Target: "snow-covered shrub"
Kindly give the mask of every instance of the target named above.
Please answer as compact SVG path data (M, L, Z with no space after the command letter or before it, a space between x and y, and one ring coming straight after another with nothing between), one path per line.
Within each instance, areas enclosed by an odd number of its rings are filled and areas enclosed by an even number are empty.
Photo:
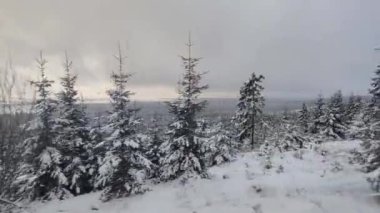
M238 143L233 137L231 132L228 131L226 126L221 122L216 123L218 124L213 125L209 131L208 131L210 136L207 140L207 143L204 144L204 149L206 153L207 163L209 166L218 165L225 162L228 162L234 159L237 153L237 149Z
M304 150L298 150L294 152L293 157L300 160L303 160Z
M354 149L350 151L349 163L352 164L357 164L364 165L366 161L366 159L364 153L360 150Z
M262 144L259 149L258 154L260 156L271 156L273 154L275 147L275 146L274 142L270 140L268 140Z
M280 173L279 174L284 172L284 167L281 165L277 168L276 173Z
M368 175L369 177L367 179L370 184L372 189L377 192L380 192L380 169L373 171Z
M337 161L334 161L331 165L332 168L331 169L332 172L338 172L343 170L343 168L342 164Z
M258 155L264 159L263 164L264 168L267 169L271 169L272 167L272 163L271 159L273 154L274 154L275 148L275 144L273 144L274 142L268 140L260 146L258 153Z
M262 205L261 204L257 204L253 206L252 207L252 208L254 212L255 213L263 213L262 209Z
M267 169L271 169L273 166L273 162L272 164L271 158L267 157L269 158L265 158L264 164L264 168Z
M281 152L286 151L292 151L305 148L307 143L308 143L308 140L297 131L295 127L292 127L288 126L287 129L286 133L284 135L280 140L278 147Z

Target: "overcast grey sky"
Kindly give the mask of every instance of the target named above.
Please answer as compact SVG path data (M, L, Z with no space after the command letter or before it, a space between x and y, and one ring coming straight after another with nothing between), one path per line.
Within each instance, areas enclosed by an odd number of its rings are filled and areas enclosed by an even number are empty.
M128 57L127 70L134 73L130 87L136 94L135 98L145 100L170 98L175 96L177 82L183 72L178 55L186 53L184 44L187 38L187 32L191 30L195 44L194 54L203 58L198 69L209 72L203 80L211 87L204 96L211 97L236 97L240 86L249 76L252 71L265 75L265 94L269 97L299 98L314 97L321 91L326 97L339 88L346 94L353 92L359 94L366 94L373 71L380 60L380 52L376 53L373 48L380 46L380 0L208 0L84 0L23 0L0 0L0 63L4 62L8 53L11 52L16 69L27 79L34 79L38 76L34 60L42 49L49 60L47 75L56 80L63 72L61 64L66 49L74 63L74 71L79 74L79 88L86 98L104 98L106 89L110 87L109 75L116 65L112 55L117 51L117 42L120 41Z

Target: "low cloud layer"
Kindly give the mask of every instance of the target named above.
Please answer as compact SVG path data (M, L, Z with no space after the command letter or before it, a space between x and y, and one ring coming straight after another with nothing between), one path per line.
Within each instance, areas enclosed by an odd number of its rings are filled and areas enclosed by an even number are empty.
M127 69L134 74L130 86L136 93L135 98L145 100L160 100L175 97L177 82L183 72L178 55L187 53L184 45L190 29L195 43L194 54L203 58L198 69L208 72L203 81L211 86L205 96L210 97L236 97L240 86L249 76L252 71L265 75L265 94L270 97L297 98L315 97L320 91L326 96L340 88L346 93L366 94L372 74L380 58L380 52L376 53L373 49L380 46L380 16L378 12L380 1L334 0L307 1L303 0L240 0L236 1L228 0L172 0L158 1L152 0L132 1L70 0L62 1L40 0L33 1L3 0L0 4L0 63L4 63L10 51L17 71L26 79L35 79L38 75L34 60L42 49L48 61L48 75L56 81L63 72L62 61L66 49L74 62L74 71L79 74L79 87L84 97L91 99L102 99L106 97L105 90L110 87L109 76L116 63L112 56L117 51L117 42L121 42L124 51L128 57Z

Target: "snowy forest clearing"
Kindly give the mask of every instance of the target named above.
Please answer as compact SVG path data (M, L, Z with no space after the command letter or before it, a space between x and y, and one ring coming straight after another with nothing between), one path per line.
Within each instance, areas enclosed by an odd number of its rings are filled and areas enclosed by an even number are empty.
M268 213L273 212L358 212L362 213L380 212L380 64L370 52L380 53L376 29L377 5L367 5L372 12L362 11L366 17L356 17L364 6L345 2L319 5L278 1L261 4L238 4L218 1L209 5L187 1L174 1L167 4L126 0L103 4L70 2L52 4L41 1L27 4L8 2L0 6L0 19L7 23L0 37L0 105L0 213L101 212L161 212L165 213L236 212ZM216 109L209 103L231 98L231 108L221 101ZM274 111L270 110L270 99L279 99ZM117 44L117 49L112 51L107 46ZM139 102L158 102L145 105ZM78 17L70 16L77 11Z
M35 202L28 207L27 212L40 213L67 212L72 213L100 212L117 213L122 212L135 213L167 212L186 213L199 213L208 212L227 213L234 212L238 213L249 212L259 213L288 212L294 213L299 212L342 212L349 213L353 212L378 213L380 206L371 195L373 193L366 180L365 174L360 171L358 164L350 164L351 150L360 149L360 141L338 141L336 142L327 142L319 146L315 145L312 149L280 153L275 153L270 160L272 168L266 169L268 162L265 156L260 156L255 152L240 154L236 161L208 169L212 179L190 179L185 185L178 180L149 186L151 190L142 195L135 195L127 198L117 199L104 203L99 200L100 193L93 193L62 201L53 201L45 203Z

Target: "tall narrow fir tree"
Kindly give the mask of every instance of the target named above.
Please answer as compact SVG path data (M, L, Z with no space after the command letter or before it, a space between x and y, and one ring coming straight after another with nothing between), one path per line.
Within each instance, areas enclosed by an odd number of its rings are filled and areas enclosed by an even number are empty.
M253 149L256 142L255 139L255 130L257 125L260 121L260 117L262 114L262 110L264 106L264 97L262 96L262 92L264 88L262 85L262 81L264 80L264 76L260 75L258 76L254 72L248 81L244 83L240 90L240 96L239 101L237 106L238 108L235 115L234 119L240 132L238 136L242 142L245 139L250 139L251 148Z
M309 122L310 118L309 111L306 104L304 102L302 105L302 110L301 108L300 114L298 120L299 118L299 124L303 132L306 133L309 131Z
M131 74L124 72L125 58L122 54L120 44L119 46L119 53L115 57L118 62L118 72L113 72L111 76L114 84L114 88L108 91L112 107L112 111L108 114L108 120L104 130L106 136L105 140L98 145L105 151L100 158L102 159L99 169L99 174L96 183L96 187L104 189L101 198L104 202L114 198L126 197L132 194L142 193L146 190L143 186L143 182L151 164L149 160L144 157L142 150L141 142L137 136L137 128L140 123L140 119L138 119L137 114L138 109L131 106L130 96L133 94L126 88Z
M54 126L55 122L53 116L56 106L55 102L50 97L51 92L49 90L52 85L53 81L48 80L45 74L45 69L47 61L44 59L41 52L40 57L37 61L41 76L41 80L31 82L37 89L37 99L33 108L35 115L34 119L29 123L27 129L29 136L24 143L25 150L23 155L25 163L21 168L19 177L15 180L15 185L19 188L19 192L22 197L33 200L37 199L48 200L55 198L63 199L71 194L66 189L68 182L67 178L61 169L62 155L59 150L57 144L54 143Z
M380 64L375 72L375 76L372 80L371 85L372 87L369 92L371 96L371 101L369 107L370 118L369 120L370 126L370 130L371 134L369 139L370 139L367 156L367 163L366 167L368 171L372 173L371 177L368 179L371 183L372 187L375 191L380 192Z
M196 119L197 115L206 107L206 101L199 101L198 98L202 91L209 87L200 83L202 73L197 72L195 68L200 59L192 57L192 48L193 44L189 34L189 40L187 44L188 50L188 56L186 57L181 56L182 61L185 71L182 81L179 84L179 97L175 101L167 103L168 105L169 111L175 119L169 124L168 139L163 145L165 156L161 162L161 178L165 180L174 179L185 174L186 177L194 175L204 176L206 171L205 157L203 150L204 140L197 130L198 126Z
M64 68L65 74L61 79L62 90L58 94L58 118L55 123L56 131L55 143L59 146L63 156L62 163L62 168L69 181L69 189L72 194L76 195L91 191L92 189L90 182L91 176L96 174L91 168L90 163L93 157L92 152L92 144L90 138L88 126L88 120L82 105L78 101L78 92L75 88L77 77L77 75L72 74L72 61L70 61L66 52L65 54Z
M317 99L315 103L314 109L312 112L312 125L311 132L314 134L320 134L322 130L325 123L324 118L325 118L324 116L326 112L326 105L323 97L322 94L319 94Z
M341 91L340 90L333 94L333 95L330 99L324 119L323 119L325 123L324 124L323 131L322 131L325 136L330 137L336 139L344 139L347 128L346 121L345 123L344 117L345 107L343 101L343 96Z

